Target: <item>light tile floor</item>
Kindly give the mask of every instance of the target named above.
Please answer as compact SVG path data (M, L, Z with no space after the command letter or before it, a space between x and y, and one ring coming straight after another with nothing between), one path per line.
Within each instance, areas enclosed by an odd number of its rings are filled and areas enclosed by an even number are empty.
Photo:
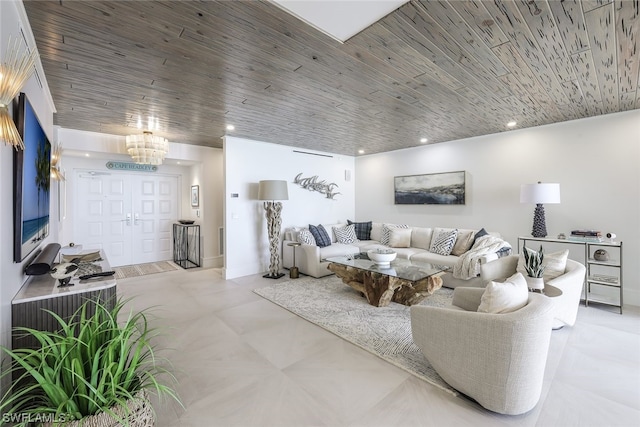
M176 387L187 409L172 403L156 404L158 418L156 426L247 426L516 426L640 426L640 307L626 307L623 315L601 308L580 306L576 325L553 332L541 399L536 408L522 416L505 416L493 413L462 397L455 397L425 382L254 294L252 289L276 283L259 275L224 281L217 269L191 269L120 280L117 285L120 295L134 297L130 304L138 309L154 306L152 324L163 330L165 335L158 340L159 346L169 348L164 354L172 361L178 381Z

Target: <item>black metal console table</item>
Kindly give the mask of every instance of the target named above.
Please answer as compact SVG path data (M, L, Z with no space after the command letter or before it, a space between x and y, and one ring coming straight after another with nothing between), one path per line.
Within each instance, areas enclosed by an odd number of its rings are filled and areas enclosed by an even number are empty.
M173 223L173 261L185 269L197 267L200 267L200 226L193 224L185 224Z

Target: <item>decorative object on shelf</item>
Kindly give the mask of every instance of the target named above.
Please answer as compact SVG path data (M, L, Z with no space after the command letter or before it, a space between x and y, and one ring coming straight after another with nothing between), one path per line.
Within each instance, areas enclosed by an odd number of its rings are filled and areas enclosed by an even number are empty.
M557 237L557 238L562 240L566 239L566 237L565 233L559 233Z
M191 188L191 206L194 207L199 207L199 185L192 185Z
M126 148L128 153L136 163L140 164L161 165L168 151L168 143L167 139L162 137L153 135L152 131L144 131L142 135L139 134L126 136Z
M42 344L37 349L0 347L12 363L9 369L3 370L1 378L11 384L10 392L4 394L0 407L3 413L13 419L23 419L23 415L29 415L29 420L58 420L50 424L70 426L112 426L116 425L139 426L154 426L155 417L153 409L146 393L150 390L160 397L170 397L182 405L176 393L167 383L176 383L176 378L168 371L169 362L159 355L157 346L151 343L159 333L148 325L149 314L145 311L128 313L127 300L103 303L90 299L83 303L67 322L60 315L53 319L56 333L28 328L15 328L22 334Z
M394 198L395 204L416 204L420 205L429 204L465 205L466 188L465 179L466 175L465 171L452 172L394 177Z
M76 273L78 269L78 265L73 263L61 263L52 268L50 272L51 277L58 280L59 284L58 287L65 287L69 285L71 279Z
M558 183L543 183L539 182L536 184L525 184L521 185L520 200L521 203L531 203L536 204L532 232L532 237L546 237L547 233L544 208L542 204L556 204L560 203L560 187Z
M389 267L391 262L397 257L397 253L390 249L372 249L367 252L369 259L373 261L380 267Z
M338 185L334 183L328 183L324 180L318 182L318 176L314 176L309 178L302 178L302 172L294 178L294 183L299 185L303 188L310 191L315 191L325 195L326 198L334 200L335 196L342 193L333 191L338 188Z
M542 264L544 257L543 247L541 245L537 252L528 248L524 244L523 249L523 253L525 261L525 268L527 273L527 277L525 277L528 287L533 290L540 290L544 289L543 273L545 268Z
M612 243L614 242L616 237L617 237L616 234L609 232L606 235L606 237L610 240L608 241Z
M52 178L58 181L65 181L66 179L61 169L60 163L62 154L62 147L60 143L56 143L52 148L51 153L51 178Z
M601 232L596 230L572 230L570 237L572 240L576 240L590 242L602 242L603 240Z
M594 251L593 258L597 261L606 262L610 260L609 254L606 250L602 249L596 249L598 250Z
M278 200L288 200L288 193L287 182L282 180L263 180L259 182L258 200L264 200L265 216L267 220L267 228L270 246L270 260L269 273L262 277L276 279L285 275L279 272L280 257L279 250L280 231L282 222L281 217L282 203Z
M0 138L7 145L12 145L16 150L25 148L22 137L18 131L15 123L9 115L9 107L33 72L37 56L37 52L35 49L21 48L21 41L20 37L13 39L9 35L7 49L4 56L5 60L0 65Z

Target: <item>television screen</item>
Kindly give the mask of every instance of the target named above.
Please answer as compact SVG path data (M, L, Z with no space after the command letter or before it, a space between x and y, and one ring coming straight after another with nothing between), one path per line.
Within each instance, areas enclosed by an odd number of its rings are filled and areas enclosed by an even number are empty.
M21 92L14 113L14 119L25 146L24 150L14 150L14 261L20 262L38 247L43 240L49 235L50 188L50 159L51 145L34 111L25 94Z

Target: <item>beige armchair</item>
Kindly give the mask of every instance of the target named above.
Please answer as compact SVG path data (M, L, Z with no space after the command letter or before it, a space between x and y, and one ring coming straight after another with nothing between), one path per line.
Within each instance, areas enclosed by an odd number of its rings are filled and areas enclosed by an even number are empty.
M452 307L444 308L415 305L411 307L411 324L414 341L440 376L455 389L472 398L485 408L495 412L512 415L524 413L535 407L540 397L549 346L553 316L551 299L543 295L530 293L527 305L516 311L504 314L477 313L484 289L460 287L455 289Z
M584 265L578 262L568 259L566 263L565 273L545 283L545 285L550 285L560 290L562 294L552 298L555 305L553 329L558 329L566 325L573 326L575 323L581 295L582 295L586 269ZM503 279L515 274L519 255L510 255L481 265L481 277L485 283L491 280ZM549 292L550 296L555 293Z

